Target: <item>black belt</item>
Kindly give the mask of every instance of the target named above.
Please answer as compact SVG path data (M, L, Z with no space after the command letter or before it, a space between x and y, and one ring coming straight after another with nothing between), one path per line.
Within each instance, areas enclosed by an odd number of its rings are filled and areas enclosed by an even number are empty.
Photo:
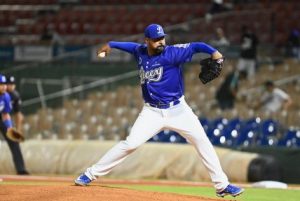
M162 103L160 102L156 104L150 103L145 103L148 105L152 107L158 108L161 109L166 109L172 106L174 106L180 103L180 100L176 100L174 101L173 101L169 103Z

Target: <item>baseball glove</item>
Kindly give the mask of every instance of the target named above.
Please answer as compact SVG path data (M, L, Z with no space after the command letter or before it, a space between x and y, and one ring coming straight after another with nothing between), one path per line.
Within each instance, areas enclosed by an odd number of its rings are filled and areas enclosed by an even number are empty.
M23 134L15 129L16 128L8 128L6 134L7 137L11 140L15 142L23 142L25 139Z
M203 84L205 84L218 77L220 74L222 70L225 59L223 56L222 58L221 58L214 60L210 58L207 58L200 61L201 69L201 71L199 75L199 78Z

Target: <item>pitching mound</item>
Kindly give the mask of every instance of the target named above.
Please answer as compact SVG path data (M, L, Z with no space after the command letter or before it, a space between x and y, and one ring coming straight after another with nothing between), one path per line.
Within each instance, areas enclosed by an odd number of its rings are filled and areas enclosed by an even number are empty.
M34 177L4 176L2 175L3 182L0 183L0 191L1 201L54 201L81 201L85 200L110 201L220 201L220 199L215 199L196 196L181 195L170 193L150 192L134 190L124 188L107 186L106 183L102 184L96 182L87 187L82 187L73 185L73 180L67 178L43 177ZM134 183L137 184L136 180ZM123 181L119 183L124 183Z
M93 185L88 187L82 187L62 185L37 186L35 185L26 186L14 185L9 185L7 186L1 186L0 193L2 201L13 201L11 200L20 201L35 201L39 200L46 201L81 201L86 200L109 201L180 201L212 201L217 199L204 198L200 197L192 196L187 196L168 193L149 192L132 190L127 189L98 186Z

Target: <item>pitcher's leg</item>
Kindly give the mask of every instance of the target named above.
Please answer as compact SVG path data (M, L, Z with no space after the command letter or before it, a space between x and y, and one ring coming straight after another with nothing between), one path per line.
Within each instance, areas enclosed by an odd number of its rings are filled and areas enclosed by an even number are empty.
M203 162L208 171L212 181L216 189L223 189L227 187L229 183L226 175L222 169L220 162L214 148L208 138L196 115L192 111L187 105L186 107L186 111L180 115L170 119L168 126L175 130L187 138L190 143L195 147Z
M213 146L206 135L203 129L203 127L200 131L200 129L194 131L193 130L191 135L187 135L189 140L194 146L201 157L204 164L208 170L209 173L212 181L214 184L215 188L219 190L227 187L229 183L228 179L221 166L219 159ZM195 134L199 135L201 136L195 136ZM204 137L199 137L202 136Z
M91 167L86 170L85 175L92 179L92 180L99 176L105 175L111 171L115 166L119 164L131 153L157 133L159 132L162 127L163 121L158 113L151 110L145 107L140 114L133 126L129 135L125 140L120 142L113 147L95 164Z

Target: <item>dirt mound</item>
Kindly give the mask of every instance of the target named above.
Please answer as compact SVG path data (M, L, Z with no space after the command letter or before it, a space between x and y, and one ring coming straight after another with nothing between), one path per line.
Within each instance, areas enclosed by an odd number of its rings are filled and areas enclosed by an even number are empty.
M208 183L188 182L156 181L145 181L135 180L133 181L123 180L103 179L95 181L89 186L85 187L75 186L73 182L74 177L53 176L32 176L4 175L0 175L0 179L4 182L0 184L0 200L3 201L75 201L141 201L220 201L220 199L207 198L198 196L181 195L172 193L149 192L108 186L112 184L145 185L192 186L208 186Z
M111 187L97 185L93 185L86 187L81 187L63 183L58 185L54 182L53 185L1 185L0 191L1 201L80 201L87 200L91 201L95 200L100 201L217 201L220 199L214 199L195 196L180 195L176 194L168 193L150 192Z

